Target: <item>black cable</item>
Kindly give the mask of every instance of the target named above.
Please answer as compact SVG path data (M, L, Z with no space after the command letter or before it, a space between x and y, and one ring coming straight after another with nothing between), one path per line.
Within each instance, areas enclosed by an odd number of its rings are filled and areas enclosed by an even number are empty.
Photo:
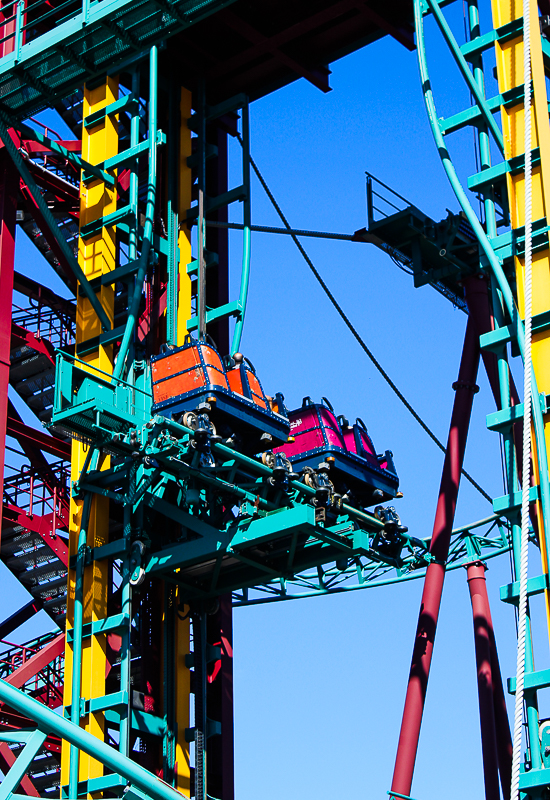
M358 343L373 364L407 409L442 452L446 455L446 448L406 399L370 350L345 313L317 270L295 234L291 233L291 237L311 270L327 296ZM267 195L284 225L289 231L293 230L266 183L253 158L249 155L250 163ZM485 499L492 503L492 499L465 469L461 469L462 474L478 491ZM241 136L239 136L240 141L242 146Z

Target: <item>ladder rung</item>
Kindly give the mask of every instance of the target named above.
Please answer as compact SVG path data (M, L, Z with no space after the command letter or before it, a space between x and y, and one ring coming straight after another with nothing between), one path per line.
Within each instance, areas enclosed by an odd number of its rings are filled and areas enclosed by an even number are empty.
M205 213L212 212L238 201L242 201L246 199L248 195L246 187L242 185L214 198L210 197L205 197ZM198 205L187 210L186 220L195 220L198 216Z
M517 405L491 413L487 415L487 428L492 431L503 432L509 430L514 423L522 419L523 419L524 407L523 403L516 404Z
M446 135L462 128L466 126L475 124L483 119L482 113L477 105L471 107L448 118L439 121L439 126L442 133ZM522 86L519 86L486 100L489 110L493 112L502 107L509 107L523 101L524 91Z
M518 18L495 30L493 30L468 42L460 47L463 56L468 59L491 47L495 41L501 42L515 38L523 33L523 16Z
M527 580L527 594L531 596L539 594L550 588L549 576L545 574L530 578ZM514 581L516 582L505 585L500 588L500 597L501 601L509 603L516 603L519 598L519 581Z
M481 335L480 340L480 345L481 349L486 351L497 352L509 342L515 339L515 332L511 326L504 326Z
M514 329L510 324L481 335L480 340L480 346L482 350L488 351L497 352L510 341L515 341L516 337ZM550 329L550 311L545 311L533 316L532 319L532 334L543 332Z
M522 491L518 491L511 494L506 495L493 499L493 505L494 513L504 515L510 512L516 511L521 508L522 500ZM529 493L529 502L536 502L539 498L539 486L531 486Z
M78 356L85 355L96 350L101 346L105 347L122 339L125 331L125 325L121 325L114 329L89 339L76 345L76 351Z
M211 251L204 250L204 254L205 260L205 265L207 269L211 267L219 265L219 259L218 254ZM195 259L187 265L187 275L194 275L198 273L199 264L198 263L198 259Z
M218 150L217 146L210 143L206 143L205 150L205 161L218 156ZM192 168L198 165L199 161L199 156L198 152L192 155L187 157L186 162L188 167Z
M105 107L94 112L85 118L83 122L85 128L89 128L102 122L108 115L119 112L126 108L130 108L137 102L135 98L132 94L130 94Z
M503 181L507 173L514 174L518 173L524 169L524 153L513 158L475 174L468 179L468 188L472 190L476 189L480 189L494 183L498 183ZM538 147L532 150L532 167L540 166L540 151Z
M529 673L525 673L524 680L524 686L525 690L541 689L550 687L550 668ZM507 679L507 686L509 694L515 694L516 688L516 677L511 677Z
M114 169L126 164L144 153L148 151L149 145L148 139L133 147L129 148L114 156L108 159L104 163L104 169Z
M85 638L92 635L97 635L119 629L130 624L130 618L126 615L121 613L105 619L96 620L91 623L87 623L82 626L82 636ZM67 642L71 643L73 640L73 629L71 628L66 631Z
M520 773L519 780L519 787L520 791L525 792L530 795L531 795L530 789L534 789L538 787L547 787L550 783L550 768L532 768L524 772ZM540 796L537 792L536 796Z
M218 308L210 310L206 312L206 323L208 324L222 317L236 316L238 317L243 312L237 300L234 302L228 303ZM196 315L187 322L187 330L190 331L196 330L198 326L198 318Z
M80 237L84 239L89 238L100 233L103 227L109 227L115 225L129 217L134 216L132 208L129 204L120 209L85 225L80 228Z

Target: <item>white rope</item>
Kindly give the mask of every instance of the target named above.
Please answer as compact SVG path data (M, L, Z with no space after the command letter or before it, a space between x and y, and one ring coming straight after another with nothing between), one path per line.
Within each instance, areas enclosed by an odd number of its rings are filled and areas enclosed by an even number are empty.
M520 554L517 663L513 745L513 755L511 789L511 800L519 800L519 784L522 741L525 665L526 647L528 555L530 467L531 449L531 381L532 367L531 348L532 308L532 225L531 96L530 6L530 0L523 0L524 32L524 122L525 160L525 250L524 283L524 313L525 333L524 356L524 405L523 428L523 463ZM532 743L533 747L537 747L538 743Z

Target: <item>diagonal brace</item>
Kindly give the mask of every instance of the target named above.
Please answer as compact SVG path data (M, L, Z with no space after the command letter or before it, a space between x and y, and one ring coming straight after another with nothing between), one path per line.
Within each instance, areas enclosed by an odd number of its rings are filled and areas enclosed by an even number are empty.
M502 132L500 130L481 90L475 79L443 14L437 0L427 0L428 5L432 11L438 25L472 94L487 125L491 131L498 146L503 156L504 154L504 149Z
M84 293L101 323L103 330L111 330L111 324L105 311L69 247L62 235L48 206L27 167L21 154L11 138L6 127L0 118L0 137L26 185L64 256L68 264L81 286Z
M48 735L39 730L35 730L30 735L26 744L0 785L0 800L7 800L18 786L25 775L30 765L45 741Z
M90 164L75 153L68 150L56 142L23 123L12 121L3 115L4 122L19 130L24 137L38 142L42 144L53 152L62 156L78 168L83 170L97 178L103 181L113 189L115 185L115 177L100 168Z

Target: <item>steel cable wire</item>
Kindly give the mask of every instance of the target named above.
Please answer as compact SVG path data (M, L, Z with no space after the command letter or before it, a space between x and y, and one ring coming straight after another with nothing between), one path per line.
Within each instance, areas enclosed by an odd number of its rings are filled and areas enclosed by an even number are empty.
M523 425L523 467L519 572L518 635L513 741L513 752L511 790L511 800L518 800L524 712L524 689L528 603L527 590L528 568L530 470L531 466L532 369L532 168L531 90L530 0L523 0L524 84L524 156L525 214L524 296L524 402Z
M371 351L330 290L294 233L290 233L292 239L312 272L325 293L348 328L362 349L375 367L399 399L418 423L442 452L447 453L444 445L415 410L395 384ZM253 158L250 156L250 163L253 169L269 199L287 230L293 231L284 213L274 197ZM461 473L488 502L492 503L492 498L475 480L465 469L461 469Z

